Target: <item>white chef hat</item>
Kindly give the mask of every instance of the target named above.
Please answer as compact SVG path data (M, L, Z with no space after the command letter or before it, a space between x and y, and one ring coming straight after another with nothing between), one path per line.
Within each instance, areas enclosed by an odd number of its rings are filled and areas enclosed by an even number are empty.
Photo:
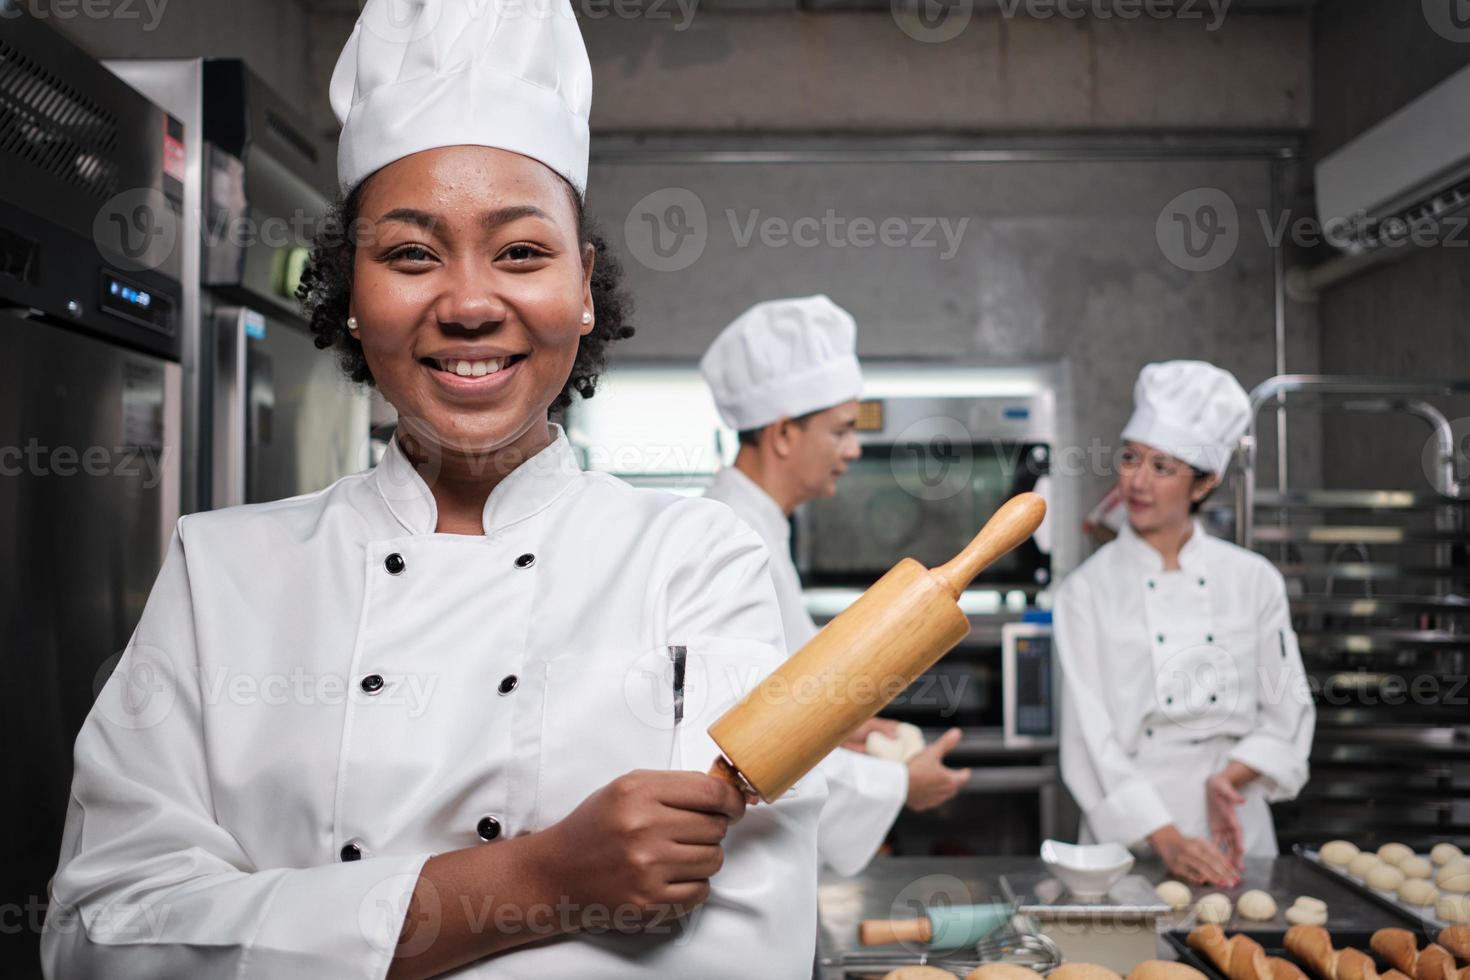
M342 126L338 152L338 181L344 195L380 167L417 152L442 146L480 145L509 150L537 160L567 179L580 192L586 190L592 75L583 41L568 0L368 0L334 70L330 85L330 102Z
M1145 365L1135 385L1135 410L1121 438L1142 443L1182 460L1198 469L1223 476L1237 445L1248 426L1251 414L1249 396L1230 373L1207 362L1182 360Z
M861 370L855 352L856 325L851 315L823 295L761 302L739 316L722 331L701 359L700 367L724 421L738 431L756 429L786 417L796 417L856 398L862 387Z

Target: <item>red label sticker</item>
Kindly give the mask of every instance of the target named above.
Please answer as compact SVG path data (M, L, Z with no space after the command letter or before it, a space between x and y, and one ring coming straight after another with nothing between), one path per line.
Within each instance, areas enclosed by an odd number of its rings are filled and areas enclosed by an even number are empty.
M182 127L177 125L177 121L165 115L164 121L162 153L164 174L181 181L185 178L185 152L182 136Z

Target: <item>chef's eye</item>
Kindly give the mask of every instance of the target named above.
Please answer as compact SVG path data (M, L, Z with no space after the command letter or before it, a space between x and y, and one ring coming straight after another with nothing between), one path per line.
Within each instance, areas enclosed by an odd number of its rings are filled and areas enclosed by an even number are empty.
M529 243L516 243L504 249L501 253L501 257L515 263L524 263L547 257L549 253L545 250Z
M399 247L389 252L386 258L390 261L405 261L411 263L419 263L429 261L432 257L431 253L422 246L414 244L407 244Z

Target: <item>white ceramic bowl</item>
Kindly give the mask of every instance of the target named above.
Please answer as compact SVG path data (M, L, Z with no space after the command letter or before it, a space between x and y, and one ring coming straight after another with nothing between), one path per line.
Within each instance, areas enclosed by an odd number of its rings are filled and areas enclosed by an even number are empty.
M1065 884L1073 896L1081 898L1094 898L1103 896L1133 867L1135 857L1127 848L1115 843L1095 845L1074 845L1047 839L1042 845L1040 854L1048 869Z

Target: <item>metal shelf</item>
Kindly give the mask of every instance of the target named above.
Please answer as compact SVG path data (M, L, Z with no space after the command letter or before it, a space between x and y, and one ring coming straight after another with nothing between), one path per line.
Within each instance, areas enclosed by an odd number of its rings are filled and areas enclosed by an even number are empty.
M1396 613L1418 613L1442 616L1470 615L1470 602L1447 598L1403 596L1384 596L1362 597L1311 595L1290 598L1292 612L1311 612L1353 617L1387 616Z
M1256 509L1308 509L1394 511L1434 511L1447 507L1465 506L1467 502L1451 500L1435 494L1423 494L1406 491L1374 490L1257 490L1254 502Z
M1356 545L1387 546L1413 544L1435 544L1470 543L1470 532L1413 528L1385 525L1321 525L1292 527L1278 525L1256 526L1251 540L1261 543L1296 543L1334 545Z

